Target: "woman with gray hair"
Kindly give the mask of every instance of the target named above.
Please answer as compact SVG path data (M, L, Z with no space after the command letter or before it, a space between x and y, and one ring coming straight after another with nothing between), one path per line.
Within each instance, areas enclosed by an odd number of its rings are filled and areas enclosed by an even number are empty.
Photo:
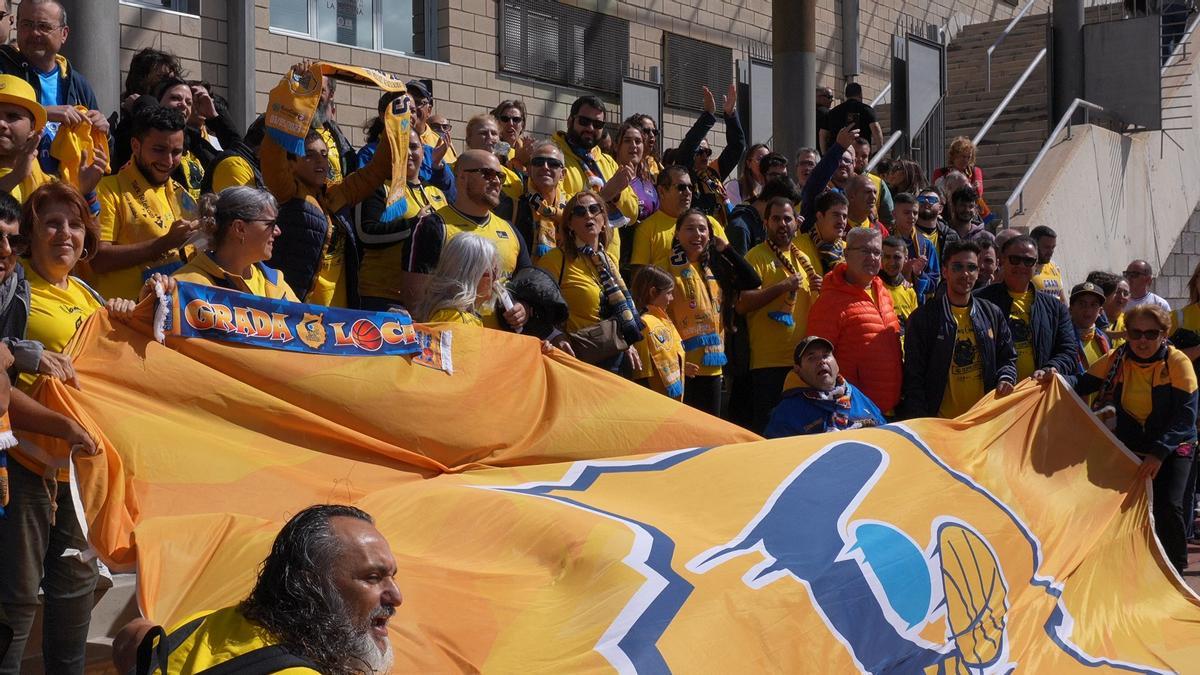
M506 307L510 297L499 279L499 256L496 246L487 238L475 234L465 233L454 237L447 243L432 274L423 299L413 315L420 322L449 322L483 326L478 309L490 301L497 301Z
M210 241L204 253L195 255L189 262L172 275L178 281L221 287L263 297L297 302L298 298L279 271L269 267L263 262L271 257L275 239L281 233L276 221L278 210L277 202L269 191L245 186L225 188L219 195L206 195L201 201L201 216L210 234Z

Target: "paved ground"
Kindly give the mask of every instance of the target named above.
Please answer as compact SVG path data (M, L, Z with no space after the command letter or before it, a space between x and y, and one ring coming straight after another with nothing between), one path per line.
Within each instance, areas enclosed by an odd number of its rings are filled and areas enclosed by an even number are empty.
M1192 542L1189 546L1189 565L1183 575L1185 580L1192 589L1200 594L1200 544Z

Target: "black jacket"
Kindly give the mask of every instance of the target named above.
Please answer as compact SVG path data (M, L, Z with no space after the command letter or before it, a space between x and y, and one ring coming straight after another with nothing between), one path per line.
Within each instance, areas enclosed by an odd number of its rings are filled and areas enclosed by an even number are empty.
M36 373L43 350L42 344L36 341L25 339L30 307L30 286L24 275L23 267L14 258L15 269L0 284L0 339L10 350L14 357L13 371L10 375L17 373Z
M693 200L693 206L700 209L724 222L727 216L724 203L719 203L718 188L727 176L736 168L746 149L745 136L735 109L732 116L724 118L726 133L726 146L716 160L715 174L711 169L706 176L697 175L693 165L694 154L700 143L715 124L716 116L706 111L702 113L685 136L679 147L675 156L675 162L687 166L696 190Z
M544 339L553 333L555 327L564 323L569 315L569 308L556 282L545 270L535 267L526 267L515 272L506 286L514 301L522 301L530 307L531 314L522 330L524 334ZM507 328L503 309L498 306L496 315L501 325Z
M359 307L358 272L361 256L354 230L344 212L327 215L316 203L303 199L293 199L280 206L277 219L282 234L275 240L271 259L268 264L282 272L287 282L301 301L305 300L319 271L327 237L333 236L329 247L335 246L339 238L344 241L345 280L347 284L347 306L355 309Z
M935 227L932 231L937 233L937 238L936 251L940 262L943 258L943 252L946 246L949 242L961 240L959 234L942 219L938 218L935 222ZM920 227L918 222L917 228L919 231L924 232Z
M944 395L956 347L957 324L952 314L950 304L943 287L932 300L921 305L909 318L905 334L905 353L901 411L904 417L937 417ZM973 297L970 306L970 316L980 360L985 393L991 391L1002 381L1016 383L1016 352L1004 313L994 303Z
M1035 299L1030 312L1030 327L1035 367L1041 369L1053 367L1060 373L1069 374L1077 371L1077 355L1078 347L1074 335L1074 330L1068 310L1056 296L1035 290ZM1005 284L998 282L976 292L975 296L992 302L1008 317L1012 307L1012 299ZM1009 321L1009 328L1015 344L1017 338L1017 328ZM1029 289L1034 289L1031 283Z
M752 203L745 202L734 207L730 215L726 231L730 244L743 256L752 248L766 239L765 227L762 218Z

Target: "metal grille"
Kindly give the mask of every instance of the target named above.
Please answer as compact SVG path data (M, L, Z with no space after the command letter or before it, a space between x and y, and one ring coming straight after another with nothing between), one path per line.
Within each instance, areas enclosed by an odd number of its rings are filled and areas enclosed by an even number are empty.
M666 102L668 106L698 111L703 109L703 93L701 87L706 86L712 91L718 102L732 80L732 49L671 33L664 33L663 56L665 76Z
M619 93L629 50L629 28L626 20L548 0L504 0L500 30L500 70L594 92Z

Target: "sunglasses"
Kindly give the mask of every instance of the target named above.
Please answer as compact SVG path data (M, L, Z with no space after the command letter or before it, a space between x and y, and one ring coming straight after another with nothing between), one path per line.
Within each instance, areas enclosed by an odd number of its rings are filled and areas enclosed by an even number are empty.
M938 196L932 195L922 195L917 197L918 204L937 204L941 202Z
M1037 262L1036 257L1027 257L1023 256L1009 255L1007 258L1009 265L1022 266L1032 268Z
M1143 276L1149 276L1149 274L1144 272L1133 270L1128 270L1124 272L1123 271L1122 276L1127 279L1135 278Z
M949 265L951 271L957 273L961 273L965 272L970 273L976 273L980 270L977 264L954 262Z
M514 124L523 124L524 118L520 116L516 116L498 115L497 120L503 123Z
M428 125L436 132L441 133L448 133L452 131L453 125L448 123L446 124L432 124L432 123Z
M653 127L648 127L640 129L644 135L653 136L657 136L657 129Z
M701 148L703 147L695 149L695 155L711 156L712 152L711 148Z
M538 156L531 158L530 163L531 167L547 167L551 169L560 169L564 167L563 162L554 157Z
M12 253L19 255L28 250L29 244L29 237L18 234L14 234L0 233L0 241L5 242Z
M601 129L605 126L605 122L603 120L599 120L581 115L577 115L575 119L582 127L590 127L597 130Z
M682 194L689 193L693 191L693 187L689 184L677 184L671 187Z
M502 181L504 176L503 172L493 169L485 167L476 168L464 169L462 173L471 173L480 175L487 181Z
M587 205L575 205L572 209L571 213L573 217L584 217L593 216L601 213L602 209L601 205L597 203L592 203Z
M1127 329L1127 335L1130 340L1157 340L1164 332L1160 329L1154 329L1141 331L1133 329Z

